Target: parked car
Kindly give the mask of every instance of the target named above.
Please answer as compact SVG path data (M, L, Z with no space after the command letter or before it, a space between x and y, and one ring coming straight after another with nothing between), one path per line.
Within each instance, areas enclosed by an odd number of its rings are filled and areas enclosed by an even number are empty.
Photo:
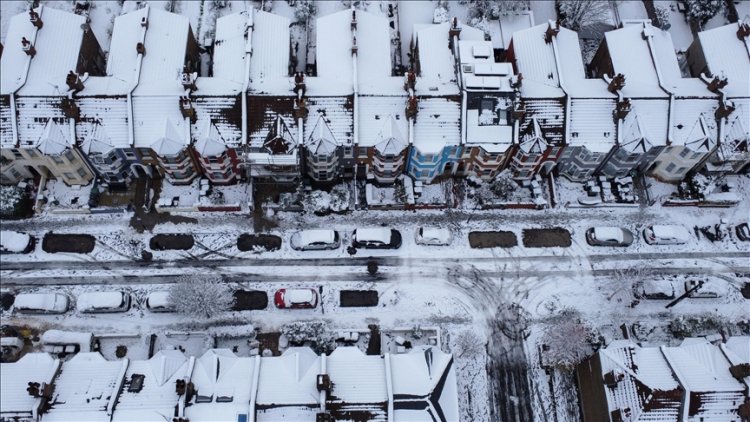
M670 280L645 280L638 288L641 297L653 300L667 300L675 298L675 291L674 286Z
M298 289L281 289L277 290L274 296L274 302L276 307L282 309L315 308L318 303L318 294L316 290L311 288L300 288Z
M21 232L2 230L0 233L0 253L30 253L34 248L36 240L33 236Z
M311 230L305 230L293 233L290 239L290 244L293 250L318 250L335 249L340 246L340 237L338 231L323 229L313 229Z
M130 309L131 298L130 294L122 291L106 291L104 292L89 292L80 294L77 299L77 308L80 312L87 313L110 313L125 312Z
M146 307L149 311L154 312L174 312L175 309L170 300L170 295L169 291L155 291L148 294L146 301Z
M14 302L14 307L17 312L31 314L61 314L67 312L69 308L69 299L66 295L58 293L23 293L16 296Z
M688 242L691 236L689 231L685 227L678 225L653 225L643 229L643 237L648 244L683 244Z
M439 246L448 245L452 242L453 238L451 230L447 228L431 227L419 227L416 232L415 237L416 244Z
M738 225L735 229L738 239L742 241L750 241L750 227L747 223L743 223Z
M353 233L353 240L352 244L355 248L376 249L397 249L401 246L402 236L398 230L385 228L361 228L355 230Z
M586 239L589 245L596 246L627 246L631 245L634 239L632 232L626 229L617 227L609 227L604 226L589 228L586 232Z
M726 292L722 292L718 281L707 280L703 280L701 287L689 294L690 298L708 299L721 297ZM685 293L698 286L702 281L698 280L692 279L684 283Z

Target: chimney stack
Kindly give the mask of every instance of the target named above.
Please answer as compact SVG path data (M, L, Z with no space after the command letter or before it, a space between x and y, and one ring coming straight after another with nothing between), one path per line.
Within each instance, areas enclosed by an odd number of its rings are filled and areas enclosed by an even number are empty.
M32 58L35 56L36 52L35 48L32 43L25 38L26 37L22 37L21 44L22 42L22 49L26 54Z

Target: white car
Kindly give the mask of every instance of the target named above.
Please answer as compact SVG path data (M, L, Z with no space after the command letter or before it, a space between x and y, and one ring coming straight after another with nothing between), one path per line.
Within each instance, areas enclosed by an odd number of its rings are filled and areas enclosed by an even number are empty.
M13 231L2 230L0 233L0 253L28 253L34 248L35 238L25 233Z
M375 249L397 249L401 246L402 240L401 234L398 230L378 227L373 228L361 228L354 230L352 238L352 246L356 248Z
M627 246L631 245L634 239L633 234L629 230L617 227L595 227L589 228L586 232L586 238L589 245L596 246Z
M58 293L23 293L16 296L14 302L14 307L17 312L35 314L61 314L67 312L69 305L69 299L66 295Z
M318 293L315 289L309 288L303 288L289 289L283 288L276 291L274 298L275 306L280 309L289 309L314 308L318 305Z
M691 236L689 232L685 227L678 225L653 225L643 229L643 236L645 241L649 244L683 244L688 242Z
M77 299L77 308L80 312L87 313L107 313L126 312L130 307L131 299L130 294L120 291L108 291L106 292L90 292L80 294Z
M422 245L426 245L441 246L448 245L452 242L453 238L451 230L446 228L430 227L419 227L415 234L415 243Z
M290 239L290 244L293 250L318 250L335 249L340 246L340 237L338 231L323 229L312 229L310 230L305 230L293 233Z
M175 309L171 302L170 297L170 291L156 291L149 294L146 300L146 307L149 311L158 313L165 312L174 312Z

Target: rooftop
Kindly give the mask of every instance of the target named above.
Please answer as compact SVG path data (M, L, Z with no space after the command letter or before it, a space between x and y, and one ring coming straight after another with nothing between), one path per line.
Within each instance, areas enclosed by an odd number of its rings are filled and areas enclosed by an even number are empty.
M746 36L743 41L737 38L738 24L734 23L713 29L699 32L698 37L710 72L715 75L723 74L727 77L728 83L724 90L729 97L750 97L750 82L747 77L750 73L750 40Z

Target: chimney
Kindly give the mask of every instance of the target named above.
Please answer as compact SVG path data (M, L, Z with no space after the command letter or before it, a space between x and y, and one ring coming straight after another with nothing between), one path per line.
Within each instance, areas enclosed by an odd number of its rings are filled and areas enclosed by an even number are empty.
M306 100L303 98L296 98L294 105L293 114L295 119L306 118L308 114L308 110L306 104Z
M609 92L613 93L617 93L617 91L619 91L624 87L626 83L624 74L619 73L615 75L615 76L609 83L607 88Z
M175 381L176 393L179 396L185 394L186 388L186 384L184 379L179 379Z
M511 86L514 89L520 89L522 85L523 76L522 73L518 73L516 77L512 79Z
M40 384L36 382L28 382L28 386L26 390L30 396L37 398L41 397L40 390Z
M750 363L741 363L743 364L734 365L729 368L731 375L735 378L741 381L744 377L750 377Z
M735 109L734 103L731 101L726 100L720 101L719 108L715 112L715 116L717 119L722 119L728 117Z
M416 96L412 96L407 99L407 105L405 111L405 115L407 119L413 119L417 116L418 106L417 108L418 102Z
M620 381L624 378L624 374L613 370L608 372L604 374L603 381L605 385L611 388L615 388Z
M331 392L332 386L329 375L327 374L318 374L317 377L317 389L320 393L320 391L324 391L328 394Z
M356 10L352 10L352 17L351 24L351 28L353 31L357 29L357 23L356 14Z
M455 37L459 39L460 39L461 28L458 25L457 17L453 17L451 22L451 26L449 30L449 46L452 50L452 46L453 38Z
M552 22L548 22L548 27L546 31L545 32L545 43L548 44L552 42L553 37L557 36L559 32L559 22L555 22L554 27L553 26Z
M356 54L358 51L357 39L356 36L353 36L352 41L352 54Z
M416 85L416 73L412 70L408 70L406 74L404 88L407 92L411 90L414 90Z
M521 121L525 117L526 111L525 105L520 98L516 97L513 103L513 109L512 113L514 120Z
M136 46L136 50L138 54L146 56L145 55L146 52L144 44L140 42L138 42Z
M728 81L726 77L724 76L719 76L717 75L713 77L713 78L709 83L707 87L711 92L716 93L727 85Z
M76 122L80 121L80 108L76 105L74 100L70 98L63 98L61 102L61 108L65 117L69 119L73 118Z
M42 22L41 18L37 12L30 8L29 12L30 22L38 29L36 30L42 29L43 25L43 20Z
M616 119L624 119L628 115L631 110L631 102L629 98L626 98L621 101L618 101L616 106L615 115Z
M32 58L36 55L36 51L33 45L24 37L23 36L21 41L22 45L22 49L26 54Z
M189 97L185 96L181 96L179 101L180 109L183 118L190 118L191 122L194 124L197 118L195 110Z
M749 36L750 36L750 23L744 22L743 22L739 24L739 27L736 33L737 36L740 41L745 41L743 40Z
M306 90L305 77L304 73L300 72L296 72L294 78L295 87L294 88L294 92L300 97L304 96Z
M190 73L188 68L185 66L180 76L180 82L185 90L192 92L197 90L197 86L194 84L197 78L195 74Z
M66 83L71 91L72 90L76 92L80 91L84 89L84 85L79 75L75 73L71 70L66 77Z

